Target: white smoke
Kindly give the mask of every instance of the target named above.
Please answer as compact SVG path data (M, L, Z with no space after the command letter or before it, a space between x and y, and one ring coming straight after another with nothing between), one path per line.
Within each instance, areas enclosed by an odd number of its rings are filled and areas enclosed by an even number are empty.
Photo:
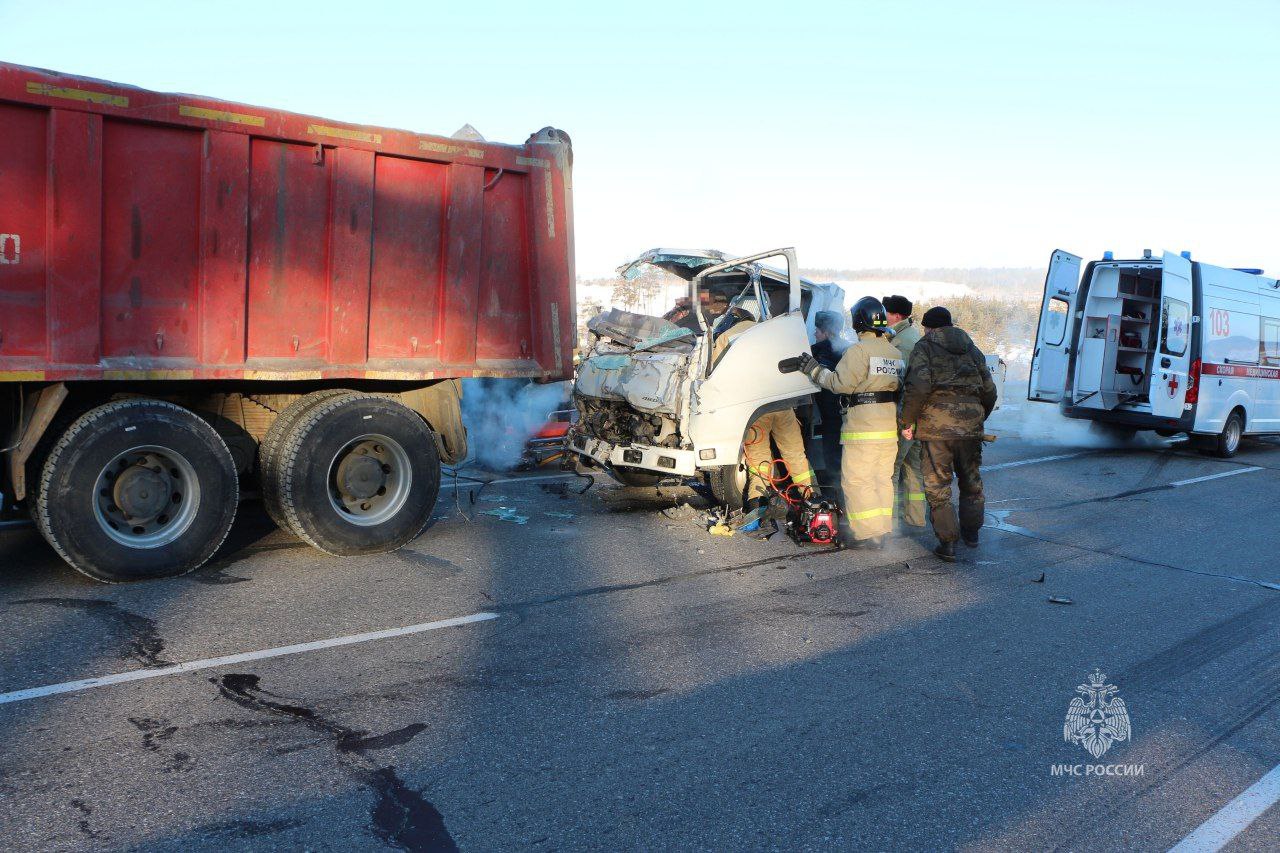
M540 385L524 379L463 379L462 418L468 432L468 457L463 464L476 464L492 471L507 471L519 464L525 444L547 420L551 412L560 409L569 396L570 382L559 382Z
M1062 414L1058 404L1028 401L1026 378L1019 380L1007 380L1001 408L988 419L985 429L1005 440L1012 438L1025 443L1057 447L1090 449L1103 448L1147 448L1168 446L1176 440L1159 437L1153 432L1145 431L1134 433L1125 429L1094 421L1067 418Z

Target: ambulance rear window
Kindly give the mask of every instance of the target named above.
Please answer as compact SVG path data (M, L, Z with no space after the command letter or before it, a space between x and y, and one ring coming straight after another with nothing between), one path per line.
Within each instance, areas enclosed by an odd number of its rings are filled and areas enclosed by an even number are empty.
M1166 355L1181 356L1186 352L1189 335L1189 305L1179 300L1165 298L1161 314L1161 352Z
M1045 345L1052 346L1060 345L1065 337L1069 307L1067 300L1056 297L1049 300L1044 318L1043 340Z

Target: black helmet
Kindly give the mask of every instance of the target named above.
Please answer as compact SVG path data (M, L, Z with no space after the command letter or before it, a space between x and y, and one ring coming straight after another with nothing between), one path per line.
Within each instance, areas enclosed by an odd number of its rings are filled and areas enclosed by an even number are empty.
M853 307L851 313L853 329L858 333L867 332L873 332L878 335L884 334L888 327L886 310L881 301L873 297L868 296L860 299Z

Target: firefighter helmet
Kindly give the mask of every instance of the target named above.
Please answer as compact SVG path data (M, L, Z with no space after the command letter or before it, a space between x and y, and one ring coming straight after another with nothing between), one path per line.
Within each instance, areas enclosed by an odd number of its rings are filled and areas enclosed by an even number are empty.
M867 332L872 332L878 335L885 334L888 328L887 313L883 304L876 298L868 296L860 299L853 307L851 313L853 329L858 333Z

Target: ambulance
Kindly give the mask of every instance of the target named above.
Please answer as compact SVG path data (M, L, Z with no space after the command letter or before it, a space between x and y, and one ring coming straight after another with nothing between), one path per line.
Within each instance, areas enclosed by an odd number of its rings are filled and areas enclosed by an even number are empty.
M1066 417L1097 421L1132 430L1151 430L1167 437L1185 432L1199 448L1226 458L1235 455L1244 435L1280 433L1280 281L1262 276L1262 270L1224 268L1193 261L1189 252L1154 256L1148 249L1140 260L1115 260L1111 252L1082 266L1082 257L1056 250L1049 263L1029 382L1028 399L1058 405Z

